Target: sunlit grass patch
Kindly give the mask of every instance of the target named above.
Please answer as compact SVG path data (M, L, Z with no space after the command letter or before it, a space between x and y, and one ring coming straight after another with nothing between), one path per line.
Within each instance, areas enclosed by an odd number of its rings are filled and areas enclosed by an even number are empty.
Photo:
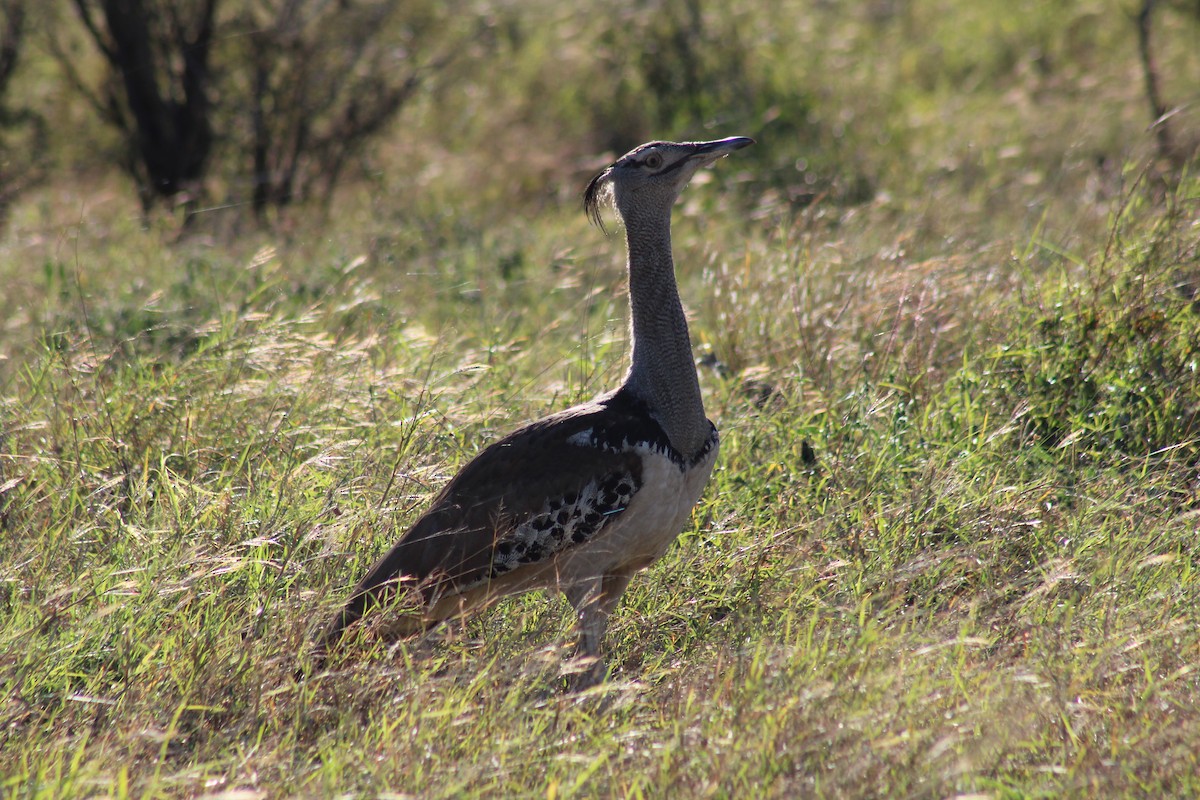
M624 22L642 41L666 45L687 14L651 19L624 7L590 20L541 2L493 9L498 63L415 103L403 131L362 158L362 183L346 184L326 213L298 209L272 230L248 231L214 208L184 232L173 214L141 216L121 184L94 174L49 187L13 211L0 259L0 788L4 797L379 796L451 797L1192 796L1198 793L1200 497L1196 181L1154 161L1126 11L1104 1L1067 6L869 3L860 7L783 0L758 9L697 3L707 56L698 75L720 76L725 53L742 54L746 69L712 98L743 92L729 115L702 93L635 104L652 77L653 54L616 47ZM636 578L611 622L611 681L585 694L565 693L573 620L562 598L532 593L395 644L359 631L326 671L297 682L313 630L464 462L515 425L589 397L619 382L629 352L620 233L587 226L577 194L608 148L644 136L756 135L752 159L698 178L675 213L675 253L708 412L722 431L721 456L695 516L666 557ZM1195 54L1183 27L1167 43L1170 94L1185 98Z

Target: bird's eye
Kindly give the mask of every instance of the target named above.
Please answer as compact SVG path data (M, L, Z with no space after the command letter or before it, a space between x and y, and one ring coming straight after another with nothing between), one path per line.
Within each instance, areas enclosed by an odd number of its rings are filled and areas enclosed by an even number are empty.
M657 153L651 153L645 159L644 164L651 169L657 169L661 167L663 162L662 156Z

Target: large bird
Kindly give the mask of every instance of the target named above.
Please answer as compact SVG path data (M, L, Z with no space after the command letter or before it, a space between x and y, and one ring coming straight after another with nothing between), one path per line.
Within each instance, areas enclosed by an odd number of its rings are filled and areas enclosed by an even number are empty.
M671 243L671 211L678 197L696 170L754 142L743 136L703 142L649 142L623 155L590 182L584 196L585 211L599 224L602 205L610 198L625 228L632 334L631 366L621 386L592 400L528 424L483 450L450 481L411 528L365 575L320 635L315 656L322 662L349 626L378 606L394 615L384 627L394 636L410 635L507 595L539 588L557 588L565 594L578 616L578 653L593 660L577 683L586 686L605 676L601 646L609 618L633 576L663 555L686 523L709 478L719 449L718 430L705 415L685 317L676 284Z

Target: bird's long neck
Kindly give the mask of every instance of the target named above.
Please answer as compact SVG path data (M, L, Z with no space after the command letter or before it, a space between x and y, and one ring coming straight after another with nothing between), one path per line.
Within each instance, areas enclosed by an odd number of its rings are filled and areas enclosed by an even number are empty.
M688 458L698 454L709 438L709 424L705 415L684 312L679 296L674 271L670 231L670 208L660 215L625 215L632 328L632 363L625 382L627 388L647 403L675 449Z

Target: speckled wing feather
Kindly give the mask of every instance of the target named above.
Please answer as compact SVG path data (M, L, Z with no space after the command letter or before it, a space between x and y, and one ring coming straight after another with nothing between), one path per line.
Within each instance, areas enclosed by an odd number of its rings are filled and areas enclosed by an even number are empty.
M338 640L342 631L373 605L381 603L400 581L419 587L425 600L465 591L525 567L540 565L567 549L589 541L623 511L642 484L642 457L630 448L627 433L636 432L638 441L666 447L663 431L625 392L618 392L531 423L485 449L452 479L417 522L356 586L343 610L331 621L323 638L326 646Z

